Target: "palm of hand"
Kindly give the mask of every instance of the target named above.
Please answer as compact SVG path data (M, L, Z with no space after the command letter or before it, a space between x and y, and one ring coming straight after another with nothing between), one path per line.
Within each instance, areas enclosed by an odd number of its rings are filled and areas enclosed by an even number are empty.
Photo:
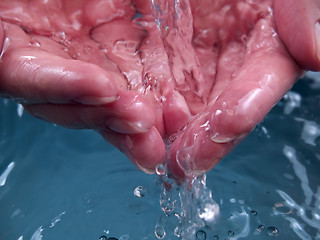
M191 8L194 16L193 31L191 23L187 24L188 5L181 5L180 20L169 19L161 36L152 18L148 1L72 1L24 2L7 0L0 3L0 12L4 25L5 38L0 69L1 80L0 93L23 99L26 109L36 116L68 127L96 129L110 142L126 153L133 162L146 171L153 171L157 165L168 158L171 171L180 178L190 170L209 170L242 139L246 136L290 87L296 79L299 69L290 58L275 31L274 21L270 8L272 1L256 4L243 1L191 1ZM170 140L168 156L162 139ZM16 11L19 7L30 10L22 14ZM143 13L144 17L134 18L137 11Z

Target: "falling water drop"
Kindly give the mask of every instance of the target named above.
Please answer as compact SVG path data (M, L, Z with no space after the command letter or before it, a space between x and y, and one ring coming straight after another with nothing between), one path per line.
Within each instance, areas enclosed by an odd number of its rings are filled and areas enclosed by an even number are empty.
M160 164L156 166L156 172L158 176L164 176L166 173L166 167L162 164Z
M206 232L202 230L199 230L196 234L196 239L199 240L206 240L207 236Z
M276 227L270 226L272 227L268 227L267 230L268 235L273 236L278 236L279 235L279 231Z
M163 239L165 237L166 233L163 227L164 226L162 226L158 224L155 226L155 234L158 239Z
M262 232L265 228L265 226L263 225L259 225L257 229L257 231Z
M251 213L251 215L256 216L257 215L257 211L253 210L249 213Z
M139 186L135 188L134 191L134 195L137 197L144 197L147 191L147 190L146 188L142 186Z

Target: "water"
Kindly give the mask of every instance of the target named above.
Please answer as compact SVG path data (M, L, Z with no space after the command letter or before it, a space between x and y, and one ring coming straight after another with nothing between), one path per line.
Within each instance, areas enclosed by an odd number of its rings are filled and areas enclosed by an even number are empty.
M157 236L166 235L161 239L179 239L182 235L179 220L175 213L181 213L179 191L175 184L170 192L171 181L167 182L167 196L163 196L165 191L157 177L139 172L125 157L92 131L68 130L33 118L24 112L19 116L17 110L17 104L9 100L0 99L0 178L3 184L0 188L0 239L12 240L23 239L98 239L102 236L118 239L158 239L155 233L155 225L161 226ZM199 239L205 235L207 239L295 239L299 240L319 239L320 233L320 179L319 175L320 165L319 137L307 142L303 134L306 121L319 123L320 88L311 88L316 80L307 77L292 89L301 96L301 106L296 108L289 114L283 114L287 99L282 100L267 117L237 149L224 159L207 175L206 186L212 193L212 198L219 206L219 215L213 223L194 230ZM147 190L143 197L137 197L133 192L139 186ZM158 166L159 175L164 176L163 166ZM229 237L229 231L235 234Z

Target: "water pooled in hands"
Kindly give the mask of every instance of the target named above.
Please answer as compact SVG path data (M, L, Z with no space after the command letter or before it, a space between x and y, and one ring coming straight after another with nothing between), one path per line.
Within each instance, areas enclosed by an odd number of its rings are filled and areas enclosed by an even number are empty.
M193 30L193 18L190 5L189 0L150 0L151 9L158 27L165 51L167 55L172 77L176 84L175 89L184 93L184 96L190 96L194 101L199 102L206 106L206 100L207 96L204 96L204 78L200 67L200 63L192 44ZM193 113L193 108L190 104L189 108Z

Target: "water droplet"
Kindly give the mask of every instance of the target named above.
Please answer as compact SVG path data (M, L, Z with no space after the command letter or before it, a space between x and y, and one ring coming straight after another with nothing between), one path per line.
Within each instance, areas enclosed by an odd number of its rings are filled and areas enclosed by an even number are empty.
M234 236L234 232L230 230L228 232L228 236Z
M265 226L263 225L259 225L257 229L257 231L262 232L265 228Z
M31 46L40 47L41 45L39 41L34 39L32 39L31 38L30 43Z
M108 240L119 240L117 238L111 237L109 238L106 239Z
M275 227L271 226L273 227L268 227L267 230L268 235L273 236L278 236L279 234L279 230Z
M206 232L202 230L199 230L196 234L196 239L199 240L206 240L207 236Z
M160 164L156 166L156 172L158 176L164 176L166 173L166 167L162 164Z
M257 215L257 211L253 210L249 213L251 213L251 215L256 216Z
M106 240L109 239L105 236L101 236L100 235L99 240Z
M175 227L174 231L174 235L178 237L179 239L181 236L181 228L177 226L178 227Z
M108 52L108 45L107 44L103 44L98 47L98 48L101 52L106 53Z
M146 188L142 186L139 186L135 188L134 191L134 195L137 197L144 197L147 191L147 190Z
M237 181L232 181L234 182L232 183L236 185L237 183Z
M93 48L89 45L85 45L83 48L83 51L88 54L89 54L93 52Z
M219 240L219 236L217 235L216 235L212 238L215 240Z
M170 199L163 199L165 200L160 200L160 204L161 208L164 213L168 214L174 210L175 209L175 205L176 201L170 201Z
M158 239L163 239L165 237L166 233L164 229L161 225L157 224L155 227L155 234Z

